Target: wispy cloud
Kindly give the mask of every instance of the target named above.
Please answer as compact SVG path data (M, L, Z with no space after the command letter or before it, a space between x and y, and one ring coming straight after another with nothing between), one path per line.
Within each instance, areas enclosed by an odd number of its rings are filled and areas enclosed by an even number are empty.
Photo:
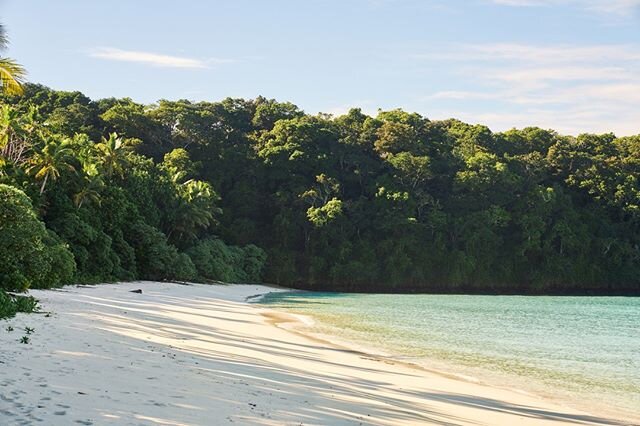
M640 51L637 46L627 45L590 45L586 46L564 45L553 45L541 46L512 43L496 43L498 44L470 45L465 47L478 59L505 59L524 60L530 62L561 63L574 62L587 62L611 60L628 61L635 61L640 60Z
M427 96L423 99L430 100L446 99L453 100L479 100L498 99L504 96L500 93L496 93L480 92L456 90L451 90L447 91L440 91Z
M533 0L491 0L493 3L501 5L521 7L530 6L538 6L544 3L545 2Z
M150 52L126 50L109 47L101 47L93 50L88 54L92 57L114 61L139 63L157 67L193 69L201 69L208 68L212 65L216 64L232 62L231 60L211 58L205 60L194 58L161 54Z
M481 44L477 45L459 45L452 47L444 54L433 52L413 56L428 61L447 61L458 71L460 78L459 85L426 95L422 100L432 105L444 102L461 105L458 116L474 117L474 121L485 121L497 129L502 129L512 120L508 127L522 125L539 125L543 127L555 127L562 132L589 131L615 131L621 134L640 134L637 107L640 103L640 46L626 45L599 45L585 46L551 45L543 46L515 44ZM474 113L469 110L473 104L485 110Z
M627 15L635 12L640 9L640 0L489 0L495 4L517 7L548 6L561 6L566 5L578 7L597 12L602 12L623 15Z
M428 59L489 61L508 60L532 62L540 64L588 62L601 61L640 61L640 49L633 45L607 44L582 46L570 45L548 45L544 46L514 43L492 43L490 44L461 44L450 46L445 50L414 54L413 57L419 59Z
M436 118L447 118L454 117L469 122L486 124L494 130L499 131L514 128L522 128L532 126L556 130L561 133L575 135L586 132L599 133L615 132L619 136L640 134L637 123L640 122L640 113L629 110L623 110L619 108L608 109L601 109L588 106L576 106L565 110L560 114L556 111L543 108L535 109L530 109L526 111L503 111L478 113L455 110L441 112Z

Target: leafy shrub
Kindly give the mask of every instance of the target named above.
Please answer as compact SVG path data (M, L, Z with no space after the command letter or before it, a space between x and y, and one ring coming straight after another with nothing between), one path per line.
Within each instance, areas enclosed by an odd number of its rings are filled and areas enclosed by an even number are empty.
M233 246L227 246L223 241L214 238L201 241L193 247L187 252L191 258L195 266L200 277L205 279L239 283L254 282L260 281L262 270L266 259L266 255L264 251L256 246L250 244L244 248Z
M85 282L96 282L115 279L120 266L120 260L112 245L112 239L96 225L90 223L88 215L82 215L75 211L70 211L62 214L57 218L49 223L50 227L63 239L67 242L77 264L78 280Z
M134 224L127 235L129 242L133 247L135 254L139 276L144 279L159 280L175 279L180 280L193 280L197 275L195 266L187 254L180 254L176 248L167 242L167 237L159 230L141 221Z
M47 245L47 256L50 267L50 271L42 279L34 281L31 286L33 288L50 288L70 284L75 276L76 272L76 264L73 255L69 250L67 244L63 243L61 239L52 231L49 231L45 241Z
M31 296L11 296L0 289L0 319L12 317L18 312L29 313L34 312L38 310L38 301ZM7 327L7 331L12 331L13 327Z
M215 239L209 239L200 242L187 251L195 266L199 275L203 278L213 280L217 280L231 282L234 280L233 267L231 264L231 256L227 249L227 247L221 240Z
M4 318L8 318L14 316L17 310L15 303L12 297L5 293L4 291L0 290L0 319Z
M135 252L133 248L124 238L121 230L117 229L112 233L112 248L119 258L119 263L115 273L117 279L126 281L135 279L137 275L137 270Z
M244 249L243 269L245 274L245 282L252 283L260 282L262 277L262 273L268 256L264 250L252 244L248 244Z
M59 284L63 281L69 279L69 271L74 269L72 256L63 244L56 242L53 236L48 233L43 222L38 219L29 198L21 191L14 187L0 184L0 289L12 291L24 291L32 285L40 287L48 287Z
M174 257L177 255L175 248L169 246L165 235L157 229L141 221L132 225L130 230L125 236L134 249L139 274L140 278L160 280L168 278L169 267L173 262Z
M171 278L182 281L191 281L196 280L198 274L195 266L191 259L188 255L184 253L180 253L174 260L171 270Z
M39 301L32 296L14 296L14 302L17 312L26 313L30 313L38 311L39 307Z

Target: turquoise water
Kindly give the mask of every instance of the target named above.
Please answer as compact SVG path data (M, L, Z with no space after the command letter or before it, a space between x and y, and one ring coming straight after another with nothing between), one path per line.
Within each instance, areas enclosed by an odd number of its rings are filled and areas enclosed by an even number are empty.
M268 294L259 302L313 317L316 321L309 331L331 335L384 351L389 356L438 368L484 381L531 391L555 398L563 398L588 406L594 403L625 411L640 411L640 297L542 297L520 296L410 295L374 295L302 292L285 292Z

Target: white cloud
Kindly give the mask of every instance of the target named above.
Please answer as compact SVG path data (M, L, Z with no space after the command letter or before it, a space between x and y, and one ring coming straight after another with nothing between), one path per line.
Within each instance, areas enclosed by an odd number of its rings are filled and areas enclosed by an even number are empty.
M503 95L496 93L477 92L471 91L456 91L453 90L449 91L443 91L437 92L424 98L428 100L430 99L435 100L439 99L462 100L467 100L480 99L484 100L489 99L496 99L501 97Z
M457 70L461 79L450 87L423 97L422 101L432 105L443 105L460 104L457 116L488 124L499 131L515 126L536 125L569 133L614 131L622 135L640 133L640 113L636 111L640 102L640 46L626 45L600 45L584 46L552 45L542 46L515 44L481 44L477 45L459 45L452 48L444 55L437 53L413 56L429 61L448 61Z
M591 11L622 15L628 15L640 10L640 0L490 0L492 3L501 5L519 7L546 6L556 6L569 5L584 8Z
M91 57L115 61L140 63L158 67L196 69L208 68L211 64L232 62L230 60L218 59L212 59L204 60L193 58L167 55L141 51L136 51L126 50L108 47L94 49L90 54Z
M619 136L639 134L640 112L620 106L596 106L587 103L580 105L574 105L563 108L562 113L544 106L535 106L522 110L518 109L502 110L471 111L458 108L452 109L441 109L430 115L430 119L439 119L456 118L466 122L486 125L494 131L503 131L513 128L523 128L532 126L555 130L562 134L576 135L587 132L592 133L605 133L614 132Z
M549 64L585 62L604 61L640 61L640 49L635 45L605 44L584 46L566 45L555 45L541 46L513 43L492 43L490 44L461 44L454 46L447 46L447 51L435 51L411 55L415 59L424 59L483 61L507 61L514 60L540 64Z
M533 0L492 0L493 3L503 5L520 7L529 6L538 6L542 4L544 4L544 2Z
M567 66L565 67L548 67L532 68L513 70L499 70L488 75L499 80L514 82L537 83L555 81L573 81L604 80L624 80L633 78L633 74L623 68L617 67L588 67Z

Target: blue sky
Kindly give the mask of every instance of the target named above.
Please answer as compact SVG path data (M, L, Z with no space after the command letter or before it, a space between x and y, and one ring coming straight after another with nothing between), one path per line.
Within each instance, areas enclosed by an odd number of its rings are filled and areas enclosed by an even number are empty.
M127 96L146 104L162 99L219 100L227 96L253 98L259 95L295 103L309 113L323 112L341 114L354 105L374 115L378 108L414 110L432 119L455 118L488 125L495 131L534 125L569 133L613 131L619 135L640 134L640 0L251 0L205 1L121 0L99 1L77 0L0 0L0 20L6 25L12 42L8 54L26 66L30 80L63 90L79 90L94 98Z

